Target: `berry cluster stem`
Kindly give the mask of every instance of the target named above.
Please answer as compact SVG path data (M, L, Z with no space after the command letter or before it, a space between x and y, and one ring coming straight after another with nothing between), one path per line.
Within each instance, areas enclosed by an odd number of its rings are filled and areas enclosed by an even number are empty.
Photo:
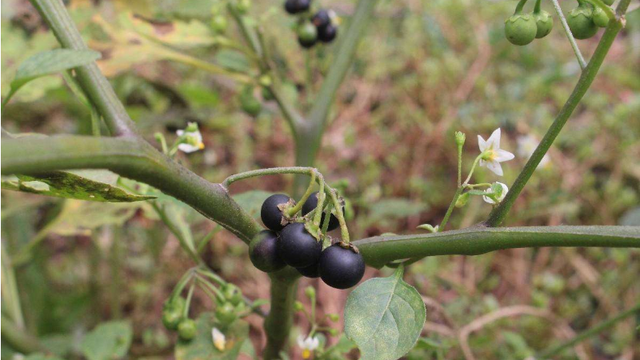
M520 0L515 9L514 14L514 15L519 14L521 13L525 5L528 0Z
M559 4L558 0L551 0L555 10L560 20L563 29L569 41L575 55L579 64L581 69L584 70L586 66L586 62L583 56L569 27L566 19Z

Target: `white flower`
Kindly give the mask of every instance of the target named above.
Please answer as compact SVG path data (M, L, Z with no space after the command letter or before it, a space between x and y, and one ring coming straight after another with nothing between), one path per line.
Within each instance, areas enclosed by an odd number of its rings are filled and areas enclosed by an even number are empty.
M534 136L530 135L524 135L526 136L521 136L517 138L517 151L518 155L524 158L530 158L532 154L533 154L539 143L539 142ZM545 166L550 162L549 158L546 153L538 165L539 168Z
M216 328L214 327L212 330L212 337L214 345L219 351L224 351L226 344L226 339L225 335Z
M501 130L498 127L491 135L486 142L479 134L478 137L478 142L481 153L485 153L479 163L481 166L485 166L497 175L502 177L503 173L500 163L503 162L508 161L514 158L513 154L505 150L500 149Z
M497 202L495 201L491 198L485 195L483 195L483 200L488 203L491 204L496 204L501 202L505 197L508 192L508 188L506 184L499 182L495 182L498 184L502 187L502 191L499 197L497 197ZM490 189L485 190L486 193L490 193L493 191Z
M312 353L319 345L319 339L316 337L305 337L301 335L297 337L297 343L299 347L303 350L302 355L303 359L309 359Z
M195 125L195 131L187 131L193 128L192 124L189 124L188 130L177 130L176 134L181 137L185 137L184 142L178 145L178 149L186 153L191 153L203 149L204 147L202 136L200 132Z

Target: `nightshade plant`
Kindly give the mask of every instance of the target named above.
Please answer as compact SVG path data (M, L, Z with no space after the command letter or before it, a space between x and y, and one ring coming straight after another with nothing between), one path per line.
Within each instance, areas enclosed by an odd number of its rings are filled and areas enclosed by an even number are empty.
M479 137L480 151L463 181L462 151L467 137L458 131L453 139L458 151L458 178L454 197L440 225L422 224L428 232L409 235L384 235L351 241L344 213L344 200L313 165L336 92L351 65L357 45L372 17L377 0L359 0L354 13L344 30L315 35L328 43L338 34L338 42L332 49L334 60L307 115L301 114L284 96L258 21L252 18L250 0L231 0L216 8L210 24L218 45L243 51L252 62L247 71L236 71L179 53L146 33L136 38L135 46L146 46L164 58L232 79L238 83L240 106L251 116L261 112L254 90L259 88L265 100L274 99L294 136L297 166L255 170L230 176L220 183L210 183L172 159L178 151L191 152L203 148L202 137L196 124L189 124L170 147L160 133L155 136L160 150L144 140L95 62L100 54L89 50L60 0L31 0L63 48L34 56L18 70L11 94L3 100L3 108L24 83L41 76L62 72L69 86L92 113L94 136L56 136L46 137L2 134L2 162L3 188L57 196L104 201L152 201L156 212L178 239L195 264L176 285L164 307L162 320L167 328L178 331L181 340L176 347L176 358L186 359L193 355L210 358L234 357L240 350L240 339L247 334L248 324L241 320L263 304L243 298L238 289L205 267L197 249L209 239L196 244L173 219L170 209L152 198L162 193L182 201L250 245L251 259L257 268L269 273L271 281L270 309L263 322L268 344L261 352L265 359L278 359L287 348L294 310L307 312L293 297L300 275L320 277L332 286L346 289L360 280L364 266L397 268L391 277L371 279L359 285L349 296L344 312L346 336L355 342L364 359L396 359L414 347L426 318L425 306L417 290L402 280L404 267L427 256L458 254L477 255L497 250L530 247L640 247L640 229L636 227L601 226L569 226L500 228L514 203L595 78L617 34L623 29L630 0L620 0L615 12L601 0L582 0L566 21L556 0L551 0L583 70L573 92L513 184L471 182L473 173L481 165L501 176L501 163L514 157L500 146L500 129L486 141ZM229 194L229 187L236 181L273 174L296 175L293 197L268 203L262 220L271 231L266 231ZM522 14L526 0L522 0L505 28L509 40L521 46L552 31L549 17L536 2L534 15ZM480 196L494 206L486 221L466 229L445 231L449 217L456 207L463 207L470 196ZM328 348L315 335L324 328L314 316L315 294L312 288L305 293L312 301L309 333L297 340L307 356L329 354L340 356L350 345ZM295 32L303 46L311 44L314 25L317 33L335 25L322 19L331 17L321 10L313 17L295 1L287 1L285 7L289 13L300 14L305 33ZM26 353L48 351L14 326L19 318L3 316L2 338ZM67 171L77 169L105 169L122 176L119 186L105 187L103 183ZM574 39L592 36L598 26L607 25L597 48L587 64L575 45ZM216 304L214 312L197 315L190 312L191 299L196 288L211 297ZM243 38L242 46L223 35L231 22L239 28ZM336 217L340 240L333 239L328 233L332 218ZM302 236L309 255L307 259L295 256ZM311 195L317 199L313 210L303 209ZM101 136L99 120L103 119L110 136ZM9 264L28 260L28 251ZM69 181L82 191L68 192ZM6 306L15 309L17 304L9 302ZM281 243L290 234L290 243ZM115 30L104 23L107 32Z

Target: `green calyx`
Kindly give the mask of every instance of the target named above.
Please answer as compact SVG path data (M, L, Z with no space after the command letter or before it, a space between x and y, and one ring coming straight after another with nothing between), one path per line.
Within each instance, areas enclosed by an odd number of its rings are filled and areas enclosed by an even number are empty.
M596 26L601 27L603 28L608 26L609 22L609 18L605 12L605 11L600 8L601 7L596 7L593 11L593 21Z
M516 14L508 18L505 22L505 36L512 44L522 46L531 43L535 38L538 30L537 29L536 21L532 14L523 14Z
M595 35L598 29L596 25L593 21L593 8L585 3L580 3L580 5L572 10L570 12L567 18L567 22L574 37L578 39L586 39Z
M532 13L536 23L537 31L535 37L538 39L543 38L548 35L551 31L553 27L553 19L549 13L543 10Z

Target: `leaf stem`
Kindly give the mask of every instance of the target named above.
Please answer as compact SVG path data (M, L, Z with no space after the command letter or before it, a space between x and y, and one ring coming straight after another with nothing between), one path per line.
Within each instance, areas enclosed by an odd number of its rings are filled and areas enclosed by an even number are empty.
M558 0L551 0L562 25L562 27L570 43L574 53L577 59L581 69L584 70L586 66L586 63L584 58L569 27L565 17L559 4Z

